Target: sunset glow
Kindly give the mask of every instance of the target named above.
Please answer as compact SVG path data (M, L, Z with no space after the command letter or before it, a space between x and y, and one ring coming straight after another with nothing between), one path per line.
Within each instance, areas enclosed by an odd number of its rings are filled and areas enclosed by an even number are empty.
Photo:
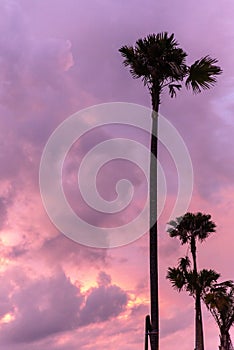
M150 313L148 232L143 232L144 219L136 227L142 234L138 239L121 247L117 245L113 248L97 248L80 244L64 235L47 214L40 190L40 165L45 146L56 128L77 112L95 105L117 102L125 102L151 108L150 96L140 80L133 80L117 49L124 45L133 45L136 40L149 34L163 32L174 33L177 41L188 54L188 64L206 55L217 58L223 71L213 88L195 96L184 87L173 100L165 92L162 96L160 111L182 138L192 162L194 179L191 203L187 209L211 214L218 230L197 247L198 267L217 270L221 275L221 281L233 279L234 164L233 160L234 148L234 67L233 63L234 47L234 1L200 0L154 1L78 0L0 0L0 7L0 211L0 350L135 350L144 348L145 316ZM51 162L47 167L48 173L62 165L61 178L48 182L48 187L53 188L61 182L63 193L73 212L96 230L92 240L109 245L109 234L100 234L97 228L104 228L108 231L132 221L140 214L146 203L148 187L147 177L141 167L128 159L144 159L144 151L148 153L150 136L145 130L129 125L107 124L85 133L69 148L64 161ZM161 141L159 152L159 160L166 185L166 204L159 219L159 285L160 307L160 350L183 350L194 349L194 299L185 292L177 293L166 278L167 267L177 265L178 259L188 253L188 247L169 237L166 228L181 184L173 157ZM86 202L79 186L78 171L86 156L91 154L91 161L83 173L84 192L96 196L106 209L113 208L117 199L117 208L130 198L128 205L121 212L101 211ZM205 350L219 349L219 331L212 316L203 304ZM56 196L53 192L48 200L55 216L65 222L67 218ZM79 131L93 126L100 116L86 111L86 119L80 118ZM67 146L63 133L54 150L63 152ZM121 151L126 157L108 160L112 151ZM92 167L107 157L108 162L97 170ZM91 151L104 142L108 145L93 155ZM88 232L82 227L76 234L86 238ZM108 142L116 138L119 143L110 148ZM91 180L97 171L95 187L91 187ZM234 326L230 333L234 342ZM134 141L125 145L123 139ZM135 232L125 231L127 237Z
M8 313L4 315L0 321L2 324L5 323L9 323L15 319L14 315L10 313Z

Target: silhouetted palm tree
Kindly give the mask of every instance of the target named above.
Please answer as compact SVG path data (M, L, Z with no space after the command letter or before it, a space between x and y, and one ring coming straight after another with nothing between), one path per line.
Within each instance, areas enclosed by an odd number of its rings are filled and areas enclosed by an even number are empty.
M229 330L234 324L234 281L226 281L221 283L216 284L211 288L209 292L205 294L204 298L203 298L207 306L214 318L219 328L220 332L220 345L219 350L229 350L233 349L230 335Z
M170 267L168 268L167 277L170 281L173 287L180 292L183 290L187 291L190 295L195 297L197 289L202 298L205 297L208 288L210 290L214 285L214 284L221 275L215 271L211 269L207 270L208 269L202 269L201 271L197 272L197 276L194 275L194 271L191 268L191 263L187 255L185 258L180 258L178 266L172 268Z
M199 93L203 89L209 89L216 81L215 77L221 73L221 68L215 65L218 60L206 56L197 61L189 67L186 63L187 53L177 45L178 44L174 38L174 34L169 35L165 32L163 33L149 35L143 39L139 39L134 46L123 46L119 50L124 59L124 65L129 67L133 78L140 78L149 90L151 96L152 108L152 126L151 149L150 180L150 267L151 313L151 328L150 337L152 350L157 350L159 346L159 316L158 293L158 269L157 234L157 165L154 160L157 155L158 143L157 139L158 117L161 93L167 86L171 97L176 96L176 92L182 88L181 82L185 81L185 86L192 89L195 93Z
M185 258L181 258L178 267L168 268L167 277L170 281L173 287L180 292L183 290L188 291L189 295L195 297L195 307L197 311L197 298L203 299L204 296L207 290L211 288L220 276L216 271L212 270L203 269L196 274L191 268L190 261L187 255ZM200 332L196 336L196 350L199 343L201 344L203 340L199 339L202 333L203 337L202 312L200 309L200 317L199 321L200 327L199 325ZM198 322L198 318L196 316L196 322ZM198 329L196 326L196 330Z
M193 269L190 277L193 278L193 285L198 287L194 290L195 294L195 348L197 350L204 350L204 341L202 320L201 305L201 291L199 287L198 278L200 278L197 267L196 248L196 241L198 240L202 243L211 233L215 232L216 225L211 219L210 215L203 214L199 212L195 214L191 213L187 213L183 216L176 219L175 221L172 221L168 224L171 226L168 230L171 237L175 237L179 238L182 244L189 244L193 260Z

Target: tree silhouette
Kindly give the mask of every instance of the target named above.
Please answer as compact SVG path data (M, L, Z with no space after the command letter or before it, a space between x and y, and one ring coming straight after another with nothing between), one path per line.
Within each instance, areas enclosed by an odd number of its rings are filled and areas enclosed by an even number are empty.
M187 284L191 279L191 284L195 287L194 291L191 295L195 295L195 350L204 350L204 345L203 326L202 322L201 301L201 292L199 279L208 276L203 276L198 273L197 265L196 248L196 241L198 240L202 243L211 233L215 232L215 223L211 220L211 216L199 212L195 214L191 213L187 213L183 216L178 218L174 221L172 221L168 224L171 226L168 230L171 237L178 237L182 244L189 244L190 250L192 255L193 263L193 267L192 271L186 278Z
M226 281L224 282L215 284L205 295L203 299L214 318L219 328L220 332L220 345L219 350L229 350L233 349L230 335L229 330L234 324L234 281Z
M177 92L182 88L182 83L184 80L186 88L191 88L194 93L198 93L213 86L216 81L216 76L221 74L221 69L216 64L218 60L206 56L198 60L190 66L186 64L187 53L180 47L174 37L174 34L169 35L166 31L162 33L152 34L142 39L137 40L135 46L123 46L119 50L124 59L124 65L129 67L133 78L140 78L148 89L150 93L152 106L152 125L151 148L150 177L150 282L151 304L151 329L150 333L151 349L155 350L159 348L159 311L158 288L158 253L157 230L157 165L154 161L158 154L158 114L161 101L161 95L164 89L168 88L171 97L175 97Z
M195 308L197 314L197 299L199 295L200 298L204 298L206 291L211 288L220 276L216 271L212 270L203 269L196 274L191 268L191 264L189 258L186 256L185 258L181 258L177 267L168 267L167 277L170 281L172 285L176 290L180 292L184 290L188 292L190 296L194 297L195 301ZM198 339L202 333L203 336L203 329L201 333L196 334L196 344L201 344L201 340ZM200 309L200 316L199 321L201 329L202 327L202 313ZM196 316L196 322L198 322L198 318ZM196 330L198 329L196 326Z

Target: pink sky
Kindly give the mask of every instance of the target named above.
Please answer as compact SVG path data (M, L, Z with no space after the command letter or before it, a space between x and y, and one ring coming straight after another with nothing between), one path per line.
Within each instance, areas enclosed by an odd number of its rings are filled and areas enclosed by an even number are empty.
M0 4L0 118L1 148L0 191L0 226L1 230L0 253L0 349L5 350L107 350L114 349L131 350L143 348L144 334L144 317L149 312L148 235L126 246L107 250L84 247L68 239L52 224L43 207L38 184L40 158L48 137L60 123L77 111L94 104L119 101L136 103L150 107L150 97L140 81L134 81L123 65L118 49L125 44L133 44L139 37L162 31L174 32L177 40L187 53L189 62L208 54L218 59L223 71L215 88L198 96L182 91L175 100L163 95L161 112L180 132L189 150L194 169L194 192L189 210L210 213L217 226L217 232L198 248L199 268L213 268L222 274L222 279L233 279L233 254L234 172L233 103L234 70L233 66L234 44L233 3L229 1L185 0L172 1L106 0L24 0L18 1L2 0ZM194 345L194 307L192 298L174 291L165 278L167 267L175 265L179 257L185 254L187 247L182 247L164 232L168 216L166 209L160 220L160 296L161 348L167 350L179 348L183 350L192 349ZM93 215L83 206L75 189L75 155L66 170L72 174L66 188L70 201L88 219L98 225L115 225L113 217ZM106 170L106 177L98 179L101 193L108 200L112 200L114 181L119 178L116 172L120 167L124 176L129 175L125 164L117 164ZM142 175L132 166L129 178L136 188L136 200L121 219L126 220L139 210L145 197ZM204 307L204 325L206 350L218 349L218 328ZM168 203L174 203L176 190L174 171L162 150L161 156L168 182ZM84 155L90 147L109 136L106 129L81 142L77 147L77 158Z

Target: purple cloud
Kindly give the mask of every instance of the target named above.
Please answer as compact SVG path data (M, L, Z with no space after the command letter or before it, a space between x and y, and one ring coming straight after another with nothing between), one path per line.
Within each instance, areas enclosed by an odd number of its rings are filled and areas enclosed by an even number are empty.
M57 333L63 333L69 331L95 323L105 322L112 318L117 316L125 310L128 299L128 294L119 287L115 285L110 285L111 277L104 272L100 273L98 279L100 286L89 290L87 296L83 295L79 290L62 271L58 271L53 277L49 277L33 280L29 279L21 273L21 278L16 277L13 270L11 275L6 274L4 280L7 281L2 289L0 295L0 307L1 305L0 318L7 314L12 314L14 318L8 323L2 324L0 334L0 340L2 344L30 344L41 340ZM7 278L13 278L16 280L8 283ZM12 288L15 284L18 288Z
M54 333L72 329L77 326L78 320L78 313L83 301L83 296L81 296L78 289L72 285L68 278L62 273L60 273L55 277L48 279L44 279L27 284L24 288L23 284L20 290L16 291L11 298L11 302L17 310L15 313L15 319L11 322L3 326L1 339L6 342L21 343L29 343L48 336Z
M16 317L7 324L1 324L1 349L6 350L74 350L92 350L94 341L97 349L108 350L114 347L131 350L143 344L144 317L148 307L144 304L132 307L132 316L127 319L117 318L127 308L128 290L144 299L148 298L148 250L146 237L124 248L108 251L91 249L77 245L58 233L50 223L42 207L38 185L38 171L41 154L46 141L57 125L79 109L101 102L122 101L139 103L150 107L149 94L140 81L133 80L127 70L123 67L118 48L125 44L132 44L139 38L153 32L165 31L174 32L181 45L189 54L189 62L207 54L218 58L224 72L215 88L196 97L184 91L172 102L164 93L161 111L179 130L189 149L195 170L194 198L191 207L213 213L218 226L218 234L199 250L199 264L206 266L211 264L227 278L232 278L232 266L229 261L233 251L232 243L233 181L233 75L232 48L233 36L233 3L214 1L211 6L208 1L194 0L187 2L179 0L175 4L170 1L158 2L147 0L143 6L141 0L119 1L95 0L91 2L71 0L51 0L47 2L26 0L18 1L2 0L0 6L0 120L1 152L0 187L1 267L3 272L0 295L0 317L11 313ZM176 319L165 316L166 310L173 308L174 297L166 293L170 288L165 281L166 267L174 263L184 251L164 236L165 213L160 222L160 292L162 296L162 317L163 347L168 350L176 344L176 339L184 349L192 345L193 333L186 326L193 318L193 308L178 321L180 314ZM103 169L103 178L99 178L100 192L107 200L115 198L114 183L118 178L117 170L121 167L126 177L129 170L123 163ZM137 190L137 201L123 219L124 223L140 209L143 197L142 178L135 169L131 168L131 178ZM171 203L177 188L176 170L161 151L160 158L167 175ZM66 175L75 180L75 165L89 148L101 139L96 134L80 144L78 158L73 157ZM82 294L78 286L88 276L95 284L95 277L99 272L98 287L89 288L88 293ZM82 214L95 223L111 226L114 222L89 213L84 209ZM73 187L74 180L67 189L75 209L82 204ZM216 348L215 325L209 323L208 343ZM187 306L187 302L179 295L181 309ZM77 272L77 283L71 281L68 276L73 275ZM123 131L126 137L135 138L134 133ZM55 268L61 268L66 272L52 273ZM109 137L109 130L105 130L102 138ZM118 283L112 285L109 273ZM106 322L111 319L112 328L106 327ZM26 270L29 277L21 274ZM129 341L127 345L125 335Z
M93 323L103 322L108 320L119 315L119 314L125 310L127 304L128 298L127 294L119 287L115 285L108 286L102 285L97 288L93 288L87 298L85 306L81 311L80 318L80 323L82 326Z

